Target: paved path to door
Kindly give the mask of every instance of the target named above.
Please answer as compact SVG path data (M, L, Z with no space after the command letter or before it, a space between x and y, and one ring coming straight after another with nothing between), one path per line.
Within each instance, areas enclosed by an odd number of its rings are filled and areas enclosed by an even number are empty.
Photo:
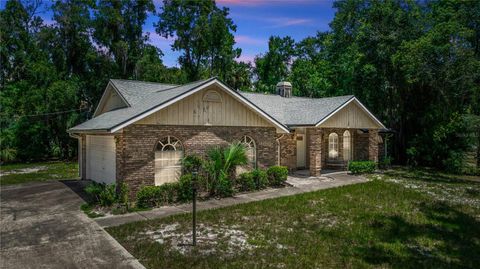
M239 204L298 194L336 187L365 182L367 181L364 177L349 175L344 172L340 173L331 173L326 176L318 177L296 176L289 176L287 181L292 187L281 188L277 189L269 189L257 192L236 195L235 197L220 199L214 199L203 201L197 203L197 209L202 210L218 208ZM166 206L147 211L137 212L121 215L115 215L96 218L95 220L101 227L111 227L137 221L162 218L172 215L191 212L192 204L183 204L176 206Z
M2 186L0 193L0 268L86 268L90 269L99 268L144 268L141 264L95 222L80 211L80 205L84 202L79 196L63 183L56 181L24 185L8 186Z

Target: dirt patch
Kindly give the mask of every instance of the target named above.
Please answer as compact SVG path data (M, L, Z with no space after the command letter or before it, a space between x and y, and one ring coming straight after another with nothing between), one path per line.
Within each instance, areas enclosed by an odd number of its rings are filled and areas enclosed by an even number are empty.
M216 253L224 255L233 255L240 251L246 251L254 249L256 247L249 243L247 234L235 226L230 227L214 226L208 226L203 224L197 225L197 246L195 249L201 254L207 255ZM173 250L177 251L184 255L188 254L193 250L192 243L192 230L184 231L178 223L173 224L165 225L156 230L149 230L143 233L143 235L147 236L159 243L167 245Z
M453 204L466 205L474 207L480 210L480 195L476 195L480 193L480 186L469 186L461 184L450 184L444 183L440 184L436 183L431 183L420 181L416 181L404 179L388 178L385 181L403 185L406 188L410 189L415 190L428 195L439 201L445 202Z
M0 176L3 176L15 174L24 174L33 173L45 170L47 169L47 166L38 166L34 167L24 168L19 169L15 169L7 171L0 171Z

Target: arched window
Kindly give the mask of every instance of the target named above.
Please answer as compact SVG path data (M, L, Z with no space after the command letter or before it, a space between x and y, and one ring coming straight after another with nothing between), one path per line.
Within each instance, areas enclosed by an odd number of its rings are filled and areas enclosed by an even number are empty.
M248 136L244 136L240 142L244 145L246 152L246 153L248 160L248 168L253 169L257 168L256 167L256 146L255 142L252 138Z
M352 141L350 133L347 129L343 134L343 159L346 161L348 161L352 159Z
M331 133L328 138L329 148L328 155L330 159L336 159L338 156L338 135L335 133Z
M181 175L181 160L183 157L183 147L181 142L176 138L172 136L167 136L162 139L157 143L155 151L155 185L161 185L165 183L172 182L176 182Z

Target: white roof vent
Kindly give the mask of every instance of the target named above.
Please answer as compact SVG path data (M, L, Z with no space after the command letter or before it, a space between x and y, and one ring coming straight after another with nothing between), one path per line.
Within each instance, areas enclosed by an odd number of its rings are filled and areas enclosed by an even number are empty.
M277 94L283 97L284 97L288 98L292 96L292 84L289 82L283 81L278 83L277 83L276 87L277 91Z

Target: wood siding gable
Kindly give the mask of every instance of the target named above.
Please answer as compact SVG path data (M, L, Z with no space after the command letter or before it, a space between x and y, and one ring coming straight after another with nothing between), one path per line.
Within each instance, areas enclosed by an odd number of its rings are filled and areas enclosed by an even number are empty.
M212 85L172 104L136 122L136 124L173 125L230 126L261 127L276 127L269 122L252 109L240 102L220 87L216 85Z
M362 105L357 101L353 100L345 106L332 114L329 118L319 124L318 127L331 128L354 128L371 129L375 129L384 128L378 121L368 114L370 113L360 106Z

